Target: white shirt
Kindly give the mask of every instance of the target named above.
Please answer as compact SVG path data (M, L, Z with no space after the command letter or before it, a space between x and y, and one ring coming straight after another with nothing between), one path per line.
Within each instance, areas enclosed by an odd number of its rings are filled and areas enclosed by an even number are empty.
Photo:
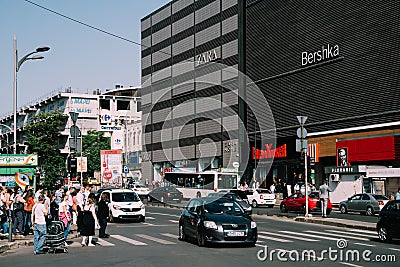
M69 203L68 205L67 201L62 201L59 205L59 216L61 212L65 212L64 207L66 207L66 211L70 210L69 209Z
M33 208L34 212L34 223L36 224L45 225L46 223L45 218L45 214L47 214L47 210L44 204L38 203L36 204L35 204Z
M83 207L85 203L84 202L85 197L83 193L81 191L77 193L76 198L77 202L81 209L82 211L83 209Z

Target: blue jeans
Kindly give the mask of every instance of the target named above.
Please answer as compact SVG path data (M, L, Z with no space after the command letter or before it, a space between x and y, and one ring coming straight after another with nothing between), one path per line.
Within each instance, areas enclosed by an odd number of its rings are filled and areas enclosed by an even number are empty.
M34 250L35 252L39 251L43 251L43 247L45 239L45 235L47 234L46 224L36 224L35 222L34 227Z
M25 217L24 220L24 234L29 234L29 232L31 228L31 215L32 213L25 212L24 217Z
M19 234L23 234L23 228L24 218L23 211L21 210L17 210L19 211L14 211L14 218L13 233L14 235L17 234L17 230L18 230Z
M64 235L65 241L67 239L70 229L70 223L69 221L66 227L65 228Z
M106 234L107 221L108 220L104 218L102 219L98 219L100 227L99 232L99 237L104 237Z

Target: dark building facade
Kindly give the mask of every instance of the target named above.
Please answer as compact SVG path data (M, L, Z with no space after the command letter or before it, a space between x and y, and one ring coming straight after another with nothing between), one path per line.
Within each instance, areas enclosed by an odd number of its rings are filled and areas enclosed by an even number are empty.
M216 160L212 167L230 168L227 164L232 161L231 147L238 147L239 163L245 154L249 159L249 169L256 169L257 164L261 163L254 175L257 179L266 179L266 186L280 178L294 184L303 169L300 153L296 152L296 131L299 126L296 116L308 116L305 126L308 132L309 151L312 182L318 184L331 174L324 169L328 166L338 166L338 151L344 141L346 145L350 165L379 165L385 167L400 167L396 156L400 151L397 141L392 141L393 156L380 157L376 145L362 151L379 155L375 157L357 157L362 146L371 143L370 139L398 135L400 131L399 86L398 46L400 39L400 2L368 0L362 1L350 1L230 0L177 0L170 3L142 19L142 49L143 113L149 115L144 129L147 158L163 167L168 162L182 164L174 151L177 145L185 152L182 158L198 159L203 155L197 151L203 138L209 138L216 147ZM253 111L234 94L225 89L231 84L240 91L245 92L244 102L252 96L252 91L245 87L241 87L237 77L221 77L221 86L203 88L196 83L198 73L209 61L217 62L236 67L256 84L263 94L271 109L276 127L276 141L271 148L269 142L258 138L259 120L254 120ZM188 124L178 116L166 120L166 116L177 106L185 101L202 97L213 97L223 102L229 94L232 98L228 105L245 124L250 143L249 150L242 149L238 123L228 131L216 125L226 118L235 118L220 108L214 120L201 120L195 100ZM174 65L187 60L191 61L197 74L191 75L174 71ZM171 132L169 140L159 139L156 132L166 124ZM268 150L274 154L275 160L259 156L268 154ZM398 178L391 178L391 189L399 182ZM181 134L175 139L173 131L178 126ZM159 145L163 142L167 144L166 149ZM180 86L182 81L193 81ZM153 75L161 70L163 74ZM358 146L350 144L357 141ZM245 179L251 179L251 173ZM213 163L205 160L204 164Z

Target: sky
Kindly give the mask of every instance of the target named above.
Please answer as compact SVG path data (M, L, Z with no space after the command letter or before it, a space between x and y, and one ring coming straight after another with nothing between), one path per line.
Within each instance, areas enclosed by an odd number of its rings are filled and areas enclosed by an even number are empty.
M0 119L13 112L14 52L14 34L17 40L18 59L42 46L49 46L50 50L41 54L45 58L41 60L29 60L24 62L18 72L17 85L17 106L20 107L35 103L39 99L49 96L54 92L71 87L74 93L91 93L96 89L100 89L103 93L107 89L114 89L115 85L132 86L140 86L141 74L140 46L131 42L140 43L140 20L144 17L166 4L171 0L23 0L0 0ZM29 2L34 3L73 19L129 40L133 42L122 40L65 18L35 5Z

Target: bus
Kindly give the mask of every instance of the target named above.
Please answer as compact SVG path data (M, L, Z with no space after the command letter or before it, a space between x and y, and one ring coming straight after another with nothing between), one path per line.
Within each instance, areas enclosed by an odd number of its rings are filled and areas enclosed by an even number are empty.
M198 197L204 197L213 192L218 192L224 190L237 189L240 182L240 176L236 173L230 173L211 171L207 171L203 172L164 172L164 181L166 185L175 186L178 190L182 192L184 199L188 199Z

